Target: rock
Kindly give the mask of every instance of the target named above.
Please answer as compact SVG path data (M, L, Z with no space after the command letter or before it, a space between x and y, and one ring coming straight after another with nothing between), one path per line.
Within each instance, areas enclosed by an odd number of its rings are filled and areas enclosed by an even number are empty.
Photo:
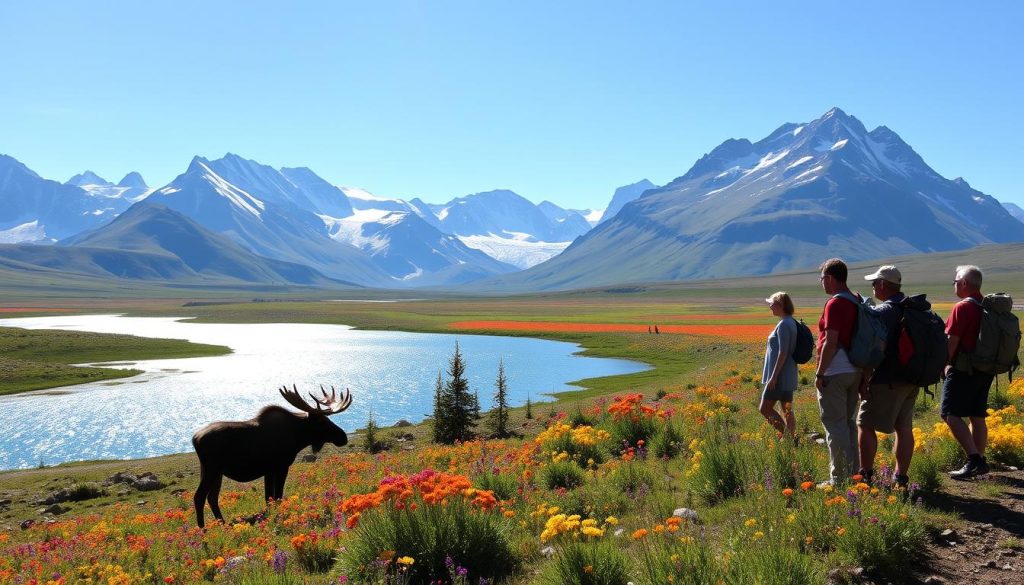
M48 514L59 515L68 511L70 508L65 508L56 503L55 503L39 511L42 514Z
M401 419L394 424L395 427L405 427L412 426L412 422L411 424L408 420Z
M548 558L554 555L555 551L555 550L552 546L548 546L541 549L540 552L543 556Z
M1017 471L1019 470L1018 467L1014 466L1009 466L1006 468L1010 471Z
M26 530L28 529L36 523L33 519L27 519L23 521L19 525L21 530Z
M173 489L170 493L174 496L180 496L185 493L187 492L187 490L183 488L179 488L174 490Z
M147 504L147 501L145 500L138 500L136 503L137 505L142 506Z
M8 507L12 504L12 500L8 498L7 498L0 500L0 508L4 508Z
M315 462L317 459L317 455L310 453L303 455L302 459L300 459L304 462L308 463Z
M923 582L926 585L940 585L945 582L938 576L933 575L926 578Z
M995 560L990 559L981 565L979 565L979 568L996 568L997 564Z
M400 435L396 438L400 441L413 441L415 440L415 436L413 434L409 433L405 433Z
M619 537L623 535L626 529L622 528L617 528L613 533L614 536Z
M864 570L865 571L863 567L855 567L857 568L852 568L850 571L850 575L854 577L860 577L864 574Z
M948 539L954 539L958 537L956 531L952 529L946 529L939 535L943 538Z
M814 442L819 445L825 445L826 441L822 438L817 438L819 439L815 439Z
M145 474L139 477L136 481L132 483L132 487L140 491L151 491L160 489L166 486L154 474Z
M1002 570L1010 571L1014 570L1013 569L1012 565L1008 564L1007 564L1002 567Z
M824 437L821 433L817 432L813 432L806 436L809 440L816 441L820 439L824 439Z
M134 484L139 479L135 476L126 472L118 472L104 480L104 485L112 485L120 483L127 484Z
M678 508L673 511L673 516L685 519L692 522L698 522L699 518L698 513L694 510L687 508Z

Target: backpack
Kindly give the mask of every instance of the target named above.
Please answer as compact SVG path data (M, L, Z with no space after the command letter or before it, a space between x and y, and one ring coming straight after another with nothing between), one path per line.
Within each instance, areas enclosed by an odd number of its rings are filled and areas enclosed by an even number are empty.
M987 294L980 304L976 299L968 298L982 308L983 314L976 349L970 356L970 367L975 370L994 375L1006 373L1012 378L1012 373L1020 364L1018 356L1021 340L1021 332L1018 318L1012 313L1013 303L1012 298L1004 293Z
M851 341L851 346L847 350L848 358L852 365L864 369L873 369L878 367L884 359L887 330L879 313L866 303L860 302L851 292L836 293L833 298L841 298L854 303L857 308L857 321Z
M940 382L948 356L948 343L943 320L931 309L931 305L924 294L905 297L898 305L904 309L898 346L899 377L919 387L927 387Z
M794 349L792 355L794 362L798 364L804 364L808 363L813 355L815 340L810 328L801 320L796 322L796 340Z

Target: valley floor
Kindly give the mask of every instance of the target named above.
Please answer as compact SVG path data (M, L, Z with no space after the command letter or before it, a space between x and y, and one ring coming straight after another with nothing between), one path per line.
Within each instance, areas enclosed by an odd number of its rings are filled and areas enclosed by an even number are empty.
M856 484L827 493L812 486L826 475L827 455L814 433L821 432L813 389L804 378L795 406L803 440L797 448L777 438L756 411L764 337L774 322L763 306L715 298L558 296L547 298L433 300L389 303L273 302L181 306L180 301L64 302L58 307L74 311L189 316L208 321L342 323L368 328L534 336L580 343L588 354L638 359L655 367L633 375L580 381L585 390L561 395L556 403L514 409L510 423L519 437L446 446L431 444L429 424L378 430L389 449L379 454L364 453L362 435L344 449L327 448L315 461L295 463L282 501L265 512L260 485L226 482L221 501L229 524L196 530L190 501L199 473L192 453L138 461L88 462L0 473L0 583L151 582L424 582L428 576L459 582L494 576L513 583L634 583L1015 582L1024 567L1024 473L1012 468L1024 464L1024 383L1017 382L994 396L989 455L1000 467L986 479L956 484L943 476L962 456L938 419L936 401L922 398L915 417L920 437L911 476L917 490L910 494ZM462 522L488 532L487 552L508 560L503 578L472 552L485 547L468 532L436 534ZM893 463L885 438L875 468ZM404 531L417 521L427 522L412 541ZM408 495L383 490L396 481L408 487ZM47 504L61 490L78 496ZM141 480L152 472L160 486Z

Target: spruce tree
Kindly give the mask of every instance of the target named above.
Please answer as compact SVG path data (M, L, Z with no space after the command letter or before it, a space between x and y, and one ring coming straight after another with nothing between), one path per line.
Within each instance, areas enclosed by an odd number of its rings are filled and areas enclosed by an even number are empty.
M439 408L440 420L435 421L435 428L438 433L437 442L448 443L470 440L474 435L473 427L479 412L479 405L474 395L470 392L469 383L465 376L465 363L462 357L458 342L456 342L455 350L449 362L448 374L449 378L440 393Z
M528 396L525 407L525 418L529 420L529 419L533 419L532 406L530 398L528 393Z
M503 365L503 361L499 361L499 366L496 381L496 391L494 397L495 407L490 414L490 425L494 435L499 438L504 438L509 436L508 422L509 416L507 398L507 382Z
M444 407L444 388L441 371L438 372L435 389L432 428L432 441L438 443L443 442L446 434L445 428L446 414Z

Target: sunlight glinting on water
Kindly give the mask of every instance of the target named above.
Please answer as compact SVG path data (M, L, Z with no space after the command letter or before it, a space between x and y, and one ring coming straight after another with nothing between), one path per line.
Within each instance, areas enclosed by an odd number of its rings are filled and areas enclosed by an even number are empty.
M368 331L358 331L342 325L286 324L204 324L165 318L144 318L109 315L89 315L0 320L0 326L135 334L148 337L173 338L229 346L234 353L218 357L120 362L118 367L135 367L146 372L135 377L81 385L66 389L0 397L0 470L80 460L137 458L191 450L190 437L199 427L216 420L241 420L253 417L261 406L272 403L287 405L276 391L282 384L296 384L301 392L311 392L322 384L353 391L353 407L331 419L347 430L364 426L371 411L379 425L389 426L401 419L417 422L430 413L437 373L445 369L457 339L466 360L471 389L478 392L483 410L490 406L499 359L504 360L511 405L524 404L528 393L536 403L543 393L572 389L568 381L640 371L647 367L635 362L572 356L580 348L573 344L525 338Z

